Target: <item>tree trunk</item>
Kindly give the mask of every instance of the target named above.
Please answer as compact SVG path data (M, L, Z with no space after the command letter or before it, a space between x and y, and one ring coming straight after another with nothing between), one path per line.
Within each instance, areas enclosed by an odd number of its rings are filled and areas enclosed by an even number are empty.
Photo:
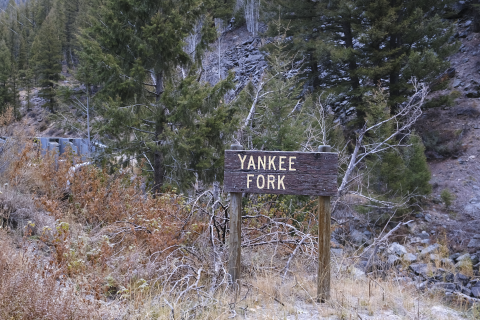
M400 75L399 76L400 70L398 63L394 60L398 59L399 53L395 53L392 57L393 62L394 61L395 65L391 72L389 76L390 80L389 85L390 102L392 103L392 109L391 107L392 115L396 110L395 101L398 96L399 98L400 92L398 86ZM390 38L390 49L393 50L397 49L399 46L399 38L400 38L398 34L393 34Z
M343 30L345 37L345 44L346 48L348 48L352 49L352 53L349 56L349 68L351 80L352 89L355 90L359 88L359 79L358 77L355 73L357 69L357 66L355 58L353 54L353 39L351 23L347 21L343 23Z
M311 63L310 61L311 66L312 74L313 75L312 84L313 89L318 88L316 87L320 86L319 72L318 67L318 62L316 58L312 56L314 55L313 51L310 55L311 59L310 57Z
M356 111L357 117L363 125L363 120L366 116L364 111L359 107L361 102L361 97L359 92L357 92L359 85L359 77L356 75L357 65L353 52L353 38L352 29L350 21L345 21L342 25L343 30L345 37L345 45L347 49L351 49L351 52L349 53L348 66L350 74L352 91L353 91L353 96L352 103L355 108L356 106Z
M159 193L164 182L164 170L163 155L160 149L161 145L161 138L163 131L163 114L160 121L157 117L155 128L155 133L154 137L156 145L156 148L154 152L154 161L153 165L154 173L154 183L153 192L154 196ZM163 107L159 105L160 98L163 92L163 73L158 71L155 75L156 84L155 82L157 108L161 109L161 113L164 113Z

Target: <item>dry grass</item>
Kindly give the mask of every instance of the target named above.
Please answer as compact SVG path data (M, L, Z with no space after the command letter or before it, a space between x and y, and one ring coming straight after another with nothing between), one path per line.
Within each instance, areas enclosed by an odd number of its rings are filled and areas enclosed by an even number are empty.
M320 304L315 301L317 253L314 234L316 222L311 203L299 210L290 218L285 218L289 205L270 198L259 197L247 205L243 226L242 279L238 291L233 291L226 272L227 207L225 198L215 199L208 190L196 199L188 199L173 192L154 198L142 192L140 179L130 172L110 174L91 165L74 174L69 171L75 158L58 158L54 155L40 157L35 145L27 139L17 147L2 151L0 159L18 159L8 162L8 169L2 177L10 186L0 196L0 215L2 219L0 238L0 319L225 319L235 317L241 319L418 319L457 319L463 314L475 318L475 309L449 311L443 307L440 296L418 292L413 285L394 278L369 278L354 266L348 255L332 258L332 295L328 303Z
M43 319L92 319L99 318L96 309L92 303L85 302L75 289L74 285L59 269L29 252L26 247L20 251L14 249L7 239L4 231L0 231L0 273L0 319L36 320Z

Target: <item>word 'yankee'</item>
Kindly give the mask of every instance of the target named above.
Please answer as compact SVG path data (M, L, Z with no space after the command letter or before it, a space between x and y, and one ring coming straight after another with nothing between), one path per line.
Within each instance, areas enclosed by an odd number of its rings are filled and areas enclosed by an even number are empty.
M276 156L265 156L257 156L255 160L255 156L250 156L247 163L247 155L242 156L238 154L241 164L241 170L267 170L280 171L297 171L294 167L296 156L278 156L278 161ZM276 175L270 174L266 175L260 174L256 175L252 174L247 174L247 188L250 188L250 185L256 183L257 189L285 190L284 179L286 175Z

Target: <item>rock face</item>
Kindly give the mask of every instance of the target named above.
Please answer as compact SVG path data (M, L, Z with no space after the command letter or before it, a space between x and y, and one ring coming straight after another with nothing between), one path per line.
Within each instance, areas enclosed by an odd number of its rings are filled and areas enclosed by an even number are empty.
M237 29L225 32L215 44L210 52L206 54L203 64L203 71L202 80L208 82L213 85L224 79L228 76L229 71L234 72L235 76L234 80L236 85L235 89L229 93L229 99L233 99L247 84L250 80L256 86L267 65L265 58L265 54L259 50L264 44L259 37L255 37L247 30L246 25Z

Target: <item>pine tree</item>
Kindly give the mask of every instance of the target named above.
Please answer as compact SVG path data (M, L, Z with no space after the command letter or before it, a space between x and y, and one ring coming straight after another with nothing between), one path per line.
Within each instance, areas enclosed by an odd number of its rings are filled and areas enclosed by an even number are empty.
M407 168L407 172L405 174L408 186L408 191L422 195L427 195L431 193L432 187L429 182L431 178L431 174L425 154L425 148L421 138L416 134L411 134L409 140L410 148L406 149L405 156L405 160Z
M62 61L61 48L61 43L58 37L58 34L53 19L47 18L38 33L32 46L32 51L35 53L34 58L36 72L39 78L39 84L41 88L39 95L46 100L44 107L48 107L51 112L55 112L56 103L57 105L55 87L60 79L60 73L62 70L61 59Z
M453 26L441 19L438 13L449 1L443 2L440 9L437 2L432 0L412 1L388 0L363 0L359 1L345 0L332 1L322 0L317 1L301 0L297 1L273 0L272 13L280 11L280 16L285 25L289 25L291 40L289 50L293 49L299 52L299 59L306 59L304 66L310 77L306 87L310 91L330 91L336 93L346 93L351 105L358 107L357 112L361 122L365 117L367 103L362 98L381 82L389 88L389 103L393 106L402 101L411 88L409 81L412 76L416 77L421 81L429 81L449 65L445 58L456 49L456 44L449 44L448 40L453 33Z
M197 57L201 56L201 51L213 38L216 34L212 28L212 17L208 15L211 3L207 1L175 0L107 0L100 6L95 8L95 16L91 19L92 27L88 28L81 38L81 48L90 58L95 66L102 89L97 95L97 99L103 99L105 108L104 113L105 119L109 119L103 130L116 137L123 152L140 157L146 157L153 174L153 194L158 193L165 180L165 174L173 183L175 172L167 169L180 167L186 170L188 177L183 177L177 184L182 186L197 173L199 177L213 177L223 174L218 165L223 156L222 150L224 146L221 142L228 137L226 133L230 120L224 122L225 129L208 130L201 125L202 121L221 118L223 108L219 106L222 95L228 87L228 83L222 82L211 88L196 83L197 75L189 55L184 50L184 39L191 34L199 18L204 19L201 42L197 47ZM177 66L188 66L191 74L185 79L177 79ZM183 155L189 153L188 161L181 158L174 161L174 167L167 167L169 155ZM194 146L195 138L204 140L199 144ZM203 171L207 162L211 170ZM179 136L184 140L175 144ZM211 147L220 148L213 153ZM185 137L189 132L195 136Z
M4 112L7 106L11 101L11 94L9 86L9 81L8 83L10 72L11 66L10 53L8 48L4 40L1 40L0 43L0 112Z

